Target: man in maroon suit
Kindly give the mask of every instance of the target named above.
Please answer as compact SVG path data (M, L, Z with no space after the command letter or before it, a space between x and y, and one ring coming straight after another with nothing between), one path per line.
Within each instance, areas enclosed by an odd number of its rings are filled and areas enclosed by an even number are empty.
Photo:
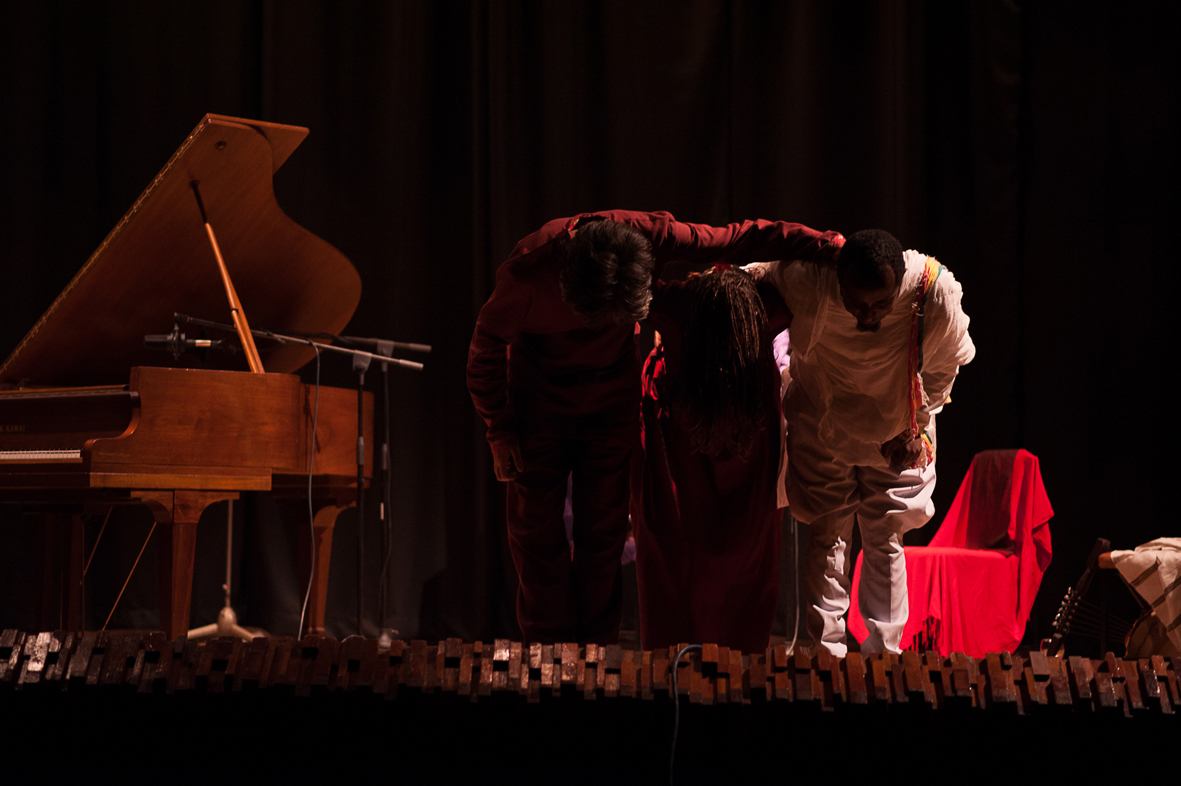
M466 380L477 410L486 422L497 478L508 483L507 514L509 545L520 578L517 617L526 641L611 643L617 640L621 605L620 557L628 528L630 458L638 439L640 380L635 338L636 321L646 316L653 279L670 260L698 263L816 258L837 249L843 237L784 222L750 221L717 227L677 222L669 213L607 211L551 221L519 243L498 270L495 291L481 310L469 350ZM572 476L574 546L572 555L562 522L568 480Z

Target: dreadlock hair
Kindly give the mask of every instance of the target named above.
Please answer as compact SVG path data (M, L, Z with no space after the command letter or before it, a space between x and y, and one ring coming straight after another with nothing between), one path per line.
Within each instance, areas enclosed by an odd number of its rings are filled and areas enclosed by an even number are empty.
M649 240L633 226L605 219L591 220L583 219L578 225L576 232L566 246L566 260L559 276L559 284L563 299L592 326L635 322L646 318L651 297L651 280L654 263Z
M886 231L877 229L860 230L849 236L841 251L837 264L838 279L863 290L874 290L883 287L886 281L885 270L892 268L896 284L901 284L905 271L904 253L900 242Z
M767 318L753 279L746 273L729 267L718 268L690 279L687 286L689 307L682 325L682 357L674 405L695 450L713 459L748 457L756 437L769 425L768 400L777 378Z

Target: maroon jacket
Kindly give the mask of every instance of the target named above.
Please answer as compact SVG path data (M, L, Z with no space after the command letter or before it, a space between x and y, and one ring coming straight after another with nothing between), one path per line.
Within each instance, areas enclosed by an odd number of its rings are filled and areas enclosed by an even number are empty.
M561 250L579 220L608 219L633 226L650 240L655 263L654 278L659 278L663 266L672 260L699 263L725 261L734 264L781 259L811 259L830 254L844 242L837 232L821 233L799 224L758 220L716 227L678 222L667 212L604 211L554 220L520 241L498 270L495 291L481 310L469 350L466 381L477 410L488 425L489 442L501 441L522 427L547 428L567 418L608 411L617 406L629 407L633 419L639 396L639 368L632 325L617 325L588 330L580 316L562 298L558 283L563 257Z

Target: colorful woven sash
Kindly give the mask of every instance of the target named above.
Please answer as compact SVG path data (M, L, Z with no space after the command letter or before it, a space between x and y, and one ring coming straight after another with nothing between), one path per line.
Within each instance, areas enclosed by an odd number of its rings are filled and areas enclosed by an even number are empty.
M921 436L923 443L923 455L911 468L925 467L934 460L934 446L926 432L920 432L917 421L917 413L922 404L922 389L921 374L923 363L924 312L927 295L943 269L934 257L927 256L919 285L915 293L910 341L908 376L910 383L909 408L911 438Z

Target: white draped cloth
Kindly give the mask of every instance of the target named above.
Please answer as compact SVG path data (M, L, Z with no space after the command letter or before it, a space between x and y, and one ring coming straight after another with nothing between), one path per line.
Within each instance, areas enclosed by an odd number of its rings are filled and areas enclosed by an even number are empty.
M1170 641L1177 649L1181 651L1181 538L1159 538L1134 549L1111 551L1111 558L1124 581L1149 605L1163 627Z

